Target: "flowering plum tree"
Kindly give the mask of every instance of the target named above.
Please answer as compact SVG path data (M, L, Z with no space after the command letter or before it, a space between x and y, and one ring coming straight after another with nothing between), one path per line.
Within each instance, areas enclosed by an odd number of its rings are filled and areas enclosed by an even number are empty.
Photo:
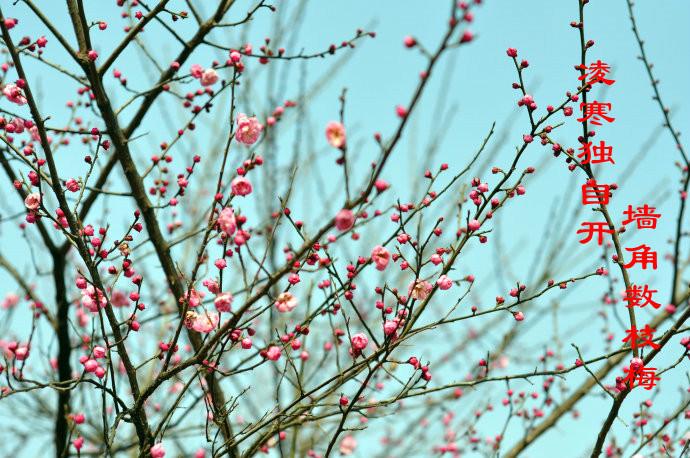
M546 457L564 454L551 431L572 431L580 447L570 456L682 456L688 448L689 400L685 376L690 338L684 337L690 312L686 264L688 160L636 26L633 2L627 4L644 78L649 78L663 129L677 147L676 157L681 198L633 203L623 217L611 208L629 173L613 184L603 167L626 162L591 130L625 117L605 101L608 87L624 78L594 55L586 19L589 0L572 0L574 77L560 82L561 92L542 108L530 84L529 49L503 48L496 53L515 76L512 129L491 125L445 163L438 159L441 134L404 166L401 149L413 146L422 101L440 95L434 130L449 111L436 79L450 77L443 63L477 44L473 23L484 7L482 0L427 2L442 24L429 39L400 35L394 44L422 63L411 91L390 107L387 134L349 120L361 107L350 103L350 92L327 85L359 49L380 42L372 26L336 42L298 43L307 2L164 0L18 0L0 5L0 26L3 42L0 117L1 210L0 415L3 456L255 456L308 457L517 456L533 448ZM582 196L556 204L542 228L527 216L528 208L546 215L544 200L529 200L528 187L549 166L564 197ZM656 221L677 221L663 233L672 248L663 261L636 237L633 227L657 230ZM511 250L521 227L539 244L514 271ZM325 93L332 115L312 112L313 100ZM672 401L654 402L657 393L681 391ZM577 231L576 217L600 218ZM307 76L315 68L326 68L321 81ZM588 302L571 307L573 290ZM668 301L657 293L669 286Z

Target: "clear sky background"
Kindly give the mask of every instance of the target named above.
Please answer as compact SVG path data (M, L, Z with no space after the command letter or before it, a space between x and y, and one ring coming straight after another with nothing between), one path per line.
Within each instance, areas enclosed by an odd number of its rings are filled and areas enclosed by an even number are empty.
M476 41L445 56L384 176L392 185L392 192L403 201L417 197L413 185L429 161L434 168L447 161L455 173L463 168L495 122L497 132L489 146L497 151L491 165L506 167L528 126L524 112L517 113L518 92L510 88L517 75L505 49L514 46L529 63L525 83L541 108L562 103L565 91L575 88L577 81L573 65L579 63L579 38L568 22L577 19L577 1L491 0L474 10ZM267 154L274 154L278 163L296 143L310 154L301 168L305 177L319 167L332 192L340 177L322 134L325 123L338 117L340 90L347 88L346 118L350 145L356 145L355 175L361 179L378 151L371 137L377 130L388 136L397 124L394 106L407 103L426 60L419 53L402 47L403 36L413 35L430 50L439 42L447 20L448 2L436 0L311 0L294 22L283 20L287 28L299 28L298 38L285 44L288 54L317 52L351 37L357 28L376 32L376 39L358 40L356 48L325 60L272 64L280 67L277 80L268 80L256 62L248 63L251 93L245 93L238 108L248 113L267 113L287 98L296 99L300 93L300 74L306 87L322 81L324 85L307 106L305 135L297 141L291 132ZM658 229L634 236L630 244L648 243L663 257L672 251L668 241L674 232L679 172L673 163L680 158L667 131L658 129L663 122L634 40L625 0L592 0L586 12L587 37L597 42L588 57L610 63L616 83L600 97L611 103L616 122L599 128L597 137L614 146L616 165L599 168L600 181L624 183L609 207L618 220L627 204L655 203L662 216ZM531 277L535 255L546 250L542 234L555 208L577 209L579 194L561 160L548 160L550 151L534 144L520 164L538 167L538 172L527 186L527 194L504 211L492 235L502 243L473 248L459 270L495 282L486 289L473 293L472 301L489 303L517 281L527 282ZM690 125L690 106L687 95L690 78L690 3L682 0L638 1L635 8L639 28L675 127L685 133ZM582 456L593 443L609 401L595 395L579 404L580 421L565 419L523 456ZM602 322L587 321L598 307L607 282L596 278L567 296L560 324L570 331L563 345L563 360L569 365L577 356L568 344L600 339ZM34 66L44 73L33 82L39 89L42 111L58 122L66 116L65 101L76 97L75 83ZM104 57L120 38L122 23L111 0L86 0L89 19L109 21L108 32L92 31L98 52ZM166 121L177 114L172 103L156 108L139 132L146 133L136 154L142 164L174 128ZM571 240L556 255L568 260L556 279L585 273L600 253L574 245L576 225L565 231ZM247 32L215 33L213 40L234 47L249 41L258 49L264 36L271 36L275 23L267 12L260 13ZM305 190L296 196L292 208L309 222L338 210L313 205L322 190L317 180L305 180ZM48 34L23 4L2 1L3 14L21 19L14 36ZM663 413L673 408L688 365L682 366L666 376L655 402ZM147 87L147 62L127 52L115 63L136 90ZM554 331L550 320L539 321L511 351L516 355L544 350L536 346ZM25 256L27 246L12 222L0 227L0 246L5 256ZM144 37L163 63L171 61L179 47L151 24ZM37 0L70 41L74 41L63 1ZM670 269L664 260L658 271L633 277L636 282L650 281L666 301L670 294ZM203 154L227 134L224 124L200 123L206 138L189 145ZM381 436L381 420L362 436L356 456L370 457ZM553 137L564 144L574 145L580 128L573 115ZM502 427L504 415L488 415L477 423L479 437L493 435ZM462 379L474 362L461 362L438 373L439 383ZM5 178L0 193L2 215L8 215L19 208ZM22 338L26 318L19 313L1 338ZM197 53L186 65L226 59L225 54L206 49ZM476 347L477 358L489 351L501 335L498 331ZM648 398L650 393L635 393L620 415L628 420L635 402ZM0 271L0 296L16 290L16 285ZM122 102L127 96L112 77L106 78L116 100ZM232 18L241 18L251 2L238 0ZM452 404L460 418L474 405L471 397L466 404ZM440 348L425 344L425 358L433 360ZM565 211L553 225L571 224L571 211ZM295 12L301 2L277 2L277 6ZM54 39L45 54L61 59ZM512 445L520 429L509 431L506 444ZM438 150L431 157L426 146L436 141ZM570 388L583 379L584 374L569 378ZM74 145L63 154L84 155ZM610 327L619 340L624 332L614 324ZM187 35L194 25L191 20L180 29ZM211 2L204 1L200 10L211 13ZM499 271L489 259L502 259ZM504 386L493 390L497 402ZM453 332L466 333L462 323ZM9 412L0 406L3 422ZM113 219L124 217L111 208ZM626 428L617 421L614 432ZM642 323L652 314L642 312ZM588 356L599 354L594 346ZM672 361L675 353L660 361Z

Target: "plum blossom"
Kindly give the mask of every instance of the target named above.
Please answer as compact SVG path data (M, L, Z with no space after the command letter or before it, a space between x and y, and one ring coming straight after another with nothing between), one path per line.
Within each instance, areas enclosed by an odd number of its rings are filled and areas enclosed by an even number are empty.
M351 435L346 435L342 440L340 445L339 450L342 455L348 455L352 454L355 450L357 446L357 442L355 438Z
M366 348L368 344L368 340L367 336L363 333L359 333L352 335L351 340L352 346L356 351L360 352Z
M8 83L3 89L3 93L7 98L11 102L21 106L27 103L27 99L23 94L20 87L12 83Z
M151 458L164 458L165 454L165 450L162 443L161 444L160 442L155 444L151 447L150 452Z
M4 23L7 29L9 30L13 28L18 24L19 20L15 18L5 18L4 21Z
M27 345L24 345L17 347L14 351L15 358L20 361L26 360L28 358L30 351L29 347Z
M9 309L14 307L19 303L20 299L20 298L17 294L13 293L8 293L3 300L0 306L4 309Z
M30 129L29 127L29 132L33 141L40 141L40 135L38 131L38 127L34 125ZM48 136L48 142L50 143L52 142L52 138Z
M377 179L374 185L378 193L384 192L384 191L390 187L389 183L382 179Z
M214 300L214 304L216 309L220 312L227 312L231 311L231 306L234 299L233 295L229 292L223 292L218 295Z
M341 148L345 145L346 139L346 135L344 126L340 122L332 121L327 124L326 129L326 136L328 143L332 146L336 148Z
M270 346L266 352L266 355L269 360L276 361L281 358L282 351L280 347L276 346Z
M449 277L445 275L441 275L437 280L436 283L441 290L447 290L451 288L453 283L453 282Z
M220 294L220 287L218 282L214 279L204 279L202 283L208 290L210 293L215 294Z
M91 312L98 312L99 307L103 308L107 305L107 300L105 296L101 290L94 288L94 286L90 284L81 290L82 297L81 300L81 304Z
M201 303L202 300L205 295L205 293L196 290L193 288L189 290L185 296L185 298L188 302L190 307L198 307Z
M190 71L191 76L197 79L201 78L203 74L204 70L199 64L195 64L191 66Z
M73 178L69 178L65 183L65 188L71 192L76 192L80 190L80 185L78 181Z
M383 325L384 333L387 337L388 336L394 335L397 330L399 323L398 321L392 320L386 320Z
M292 311L298 304L297 298L291 293L286 291L280 294L275 302L275 305L279 312L283 313Z
M412 299L423 300L427 298L433 287L429 282L421 280L416 281L411 283L408 288L408 294Z
M389 262L390 258L390 254L382 245L378 245L373 248L371 255L372 260L375 265L377 270L381 271L385 270L385 269Z
M25 205L28 210L35 211L39 208L41 200L41 196L40 193L35 192L37 193L32 193L26 196L25 200L24 201Z
M98 367L99 367L98 362L94 359L88 359L83 363L84 367L84 370L89 373L91 373L95 372Z
M204 70L200 78L201 86L210 86L214 84L218 81L219 77L216 71L213 68Z
M245 196L251 193L253 189L250 181L246 177L242 176L239 176L232 180L231 185L231 189L233 194L240 196Z
M192 323L192 329L198 332L203 333L209 333L215 329L218 324L220 317L219 313L213 312L205 312L197 315L194 319Z
M256 117L249 117L243 113L239 113L236 119L237 126L235 136L236 140L247 145L250 145L256 142L263 128L263 126Z
M470 220L468 224L468 229L471 231L475 231L479 229L481 225L481 224L478 220L474 219L472 220Z
M103 347L99 346L95 346L93 350L93 356L98 359L99 358L104 358L107 353L107 350Z
M24 132L26 128L25 121L20 118L14 118L9 122L5 124L4 128L6 132L20 134Z
M71 441L77 451L79 451L83 446L84 442L84 438L80 436Z
M122 291L118 290L114 290L111 292L111 296L110 300L112 305L116 307L124 307L129 305L129 299L126 294Z
M193 326L195 321L198 316L197 312L192 311L188 311L185 315L184 322L185 327L191 330Z
M337 214L335 218L335 225L337 229L341 231L345 231L353 227L355 219L354 214L351 210L347 209L341 209Z
M236 220L233 209L229 207L225 207L220 213L218 219L218 223L221 230L228 236L233 235L236 230L237 226Z
M643 366L644 368L644 362L641 358L637 357L635 357L631 359L630 365L630 369L633 371L639 371Z

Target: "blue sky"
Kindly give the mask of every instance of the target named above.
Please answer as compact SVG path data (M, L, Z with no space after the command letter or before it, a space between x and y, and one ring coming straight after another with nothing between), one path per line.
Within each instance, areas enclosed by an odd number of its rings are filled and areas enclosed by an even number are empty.
M376 38L359 40L355 49L326 60L274 64L280 69L276 81L269 80L255 62L248 65L251 91L240 100L240 111L265 114L286 98L297 99L300 93L299 75L304 75L306 88L332 74L306 108L304 136L299 139L289 130L271 152L279 164L289 158L295 144L309 154L310 162L300 165L305 189L294 197L293 210L309 223L338 209L311 205L317 192L337 192L341 176L323 139L322 126L338 116L340 90L347 88L346 118L350 145L356 146L353 177L362 177L378 152L371 136L379 130L386 138L397 125L394 106L407 103L425 62L420 53L402 47L403 36L410 34L432 50L444 31L448 1L334 0L307 3L298 22L285 24L300 29L295 42L283 43L289 53L319 51L350 37L360 27L377 33ZM410 183L418 178L429 160L434 168L447 161L454 173L463 168L495 121L497 133L488 147L498 149L491 165L507 166L529 125L523 112L517 113L518 92L510 88L517 75L505 49L514 46L529 63L525 82L541 109L549 104L558 104L577 83L573 66L579 61L578 33L567 24L577 16L577 1L488 1L475 11L475 41L447 55L436 72L395 156L383 174L392 184L392 194L404 201L418 197ZM600 181L624 183L609 209L619 220L627 204L655 203L662 216L658 229L634 236L636 244L644 242L657 249L660 258L671 250L667 242L674 232L679 173L673 164L679 157L668 132L657 130L662 121L632 33L625 0L598 0L587 6L587 37L597 42L588 56L610 63L616 83L600 97L611 103L616 122L599 128L596 135L614 146L615 165L599 170ZM503 211L494 230L502 245L473 246L459 270L494 282L488 289L473 293L472 301L482 302L506 291L500 286L530 279L534 256L547 248L540 237L546 224L571 224L570 212L561 213L565 221L549 221L552 207L577 209L578 194L568 171L537 144L529 148L520 166L537 166L538 172L527 186L527 194ZM690 124L690 108L687 104L687 82L690 78L689 2L664 0L655 2L638 1L634 11L665 102L672 110L672 122L683 132ZM597 397L580 403L581 420L563 422L524 456L543 456L555 450L570 450L577 457L592 443L607 404ZM564 362L575 358L569 343L599 340L602 322L581 322L595 312L607 282L595 278L565 298L560 325L573 331L563 348ZM76 97L76 86L69 80L46 73L36 77L43 112L58 120L65 118L65 100ZM142 164L171 131L165 118L178 115L177 104L166 103L142 126L138 154ZM120 37L122 22L111 2L86 2L89 19L109 21L108 32L92 31L98 52L104 57ZM564 231L572 239L556 255L571 258L555 277L579 275L596 262L599 253L574 245L576 225ZM272 18L262 11L246 33L214 34L213 40L233 47L250 40L257 49L264 36L271 36ZM14 36L47 34L25 6L6 3L2 13L21 19ZM126 51L116 64L136 89L143 89L147 62ZM226 131L226 125L200 122L201 139L185 144L203 154L213 147ZM553 331L553 322L541 320L510 350L517 358ZM26 256L26 246L11 222L0 229L0 245L5 256ZM145 38L162 62L170 62L178 46L152 25ZM670 270L664 261L656 273L636 273L634 282L650 281L665 299L670 295ZM684 380L682 367L670 373L656 405L674 407L675 387ZM44 1L42 6L73 42L63 2ZM573 116L553 137L564 144L574 145L580 128ZM466 362L442 370L438 378L447 382L462 378L472 363ZM502 427L503 415L486 415L476 427L487 435ZM207 65L213 58L226 59L224 54L206 49L187 62ZM60 159L66 170L82 173L69 154L82 155L73 144ZM358 456L365 456L380 434L364 434ZM115 100L122 103L127 97L111 77L106 78ZM0 271L0 296L16 289L12 281ZM486 343L474 349L473 357L484 354L498 338L490 335ZM498 255L509 260L499 277L491 261ZM250 2L240 0L231 18L241 18ZM438 355L432 346L420 344L431 361ZM428 157L427 144L438 142L437 153ZM317 168L321 171L327 188L311 175ZM4 200L12 200L6 181L0 194ZM46 54L60 60L53 41ZM112 220L124 219L124 213L110 209ZM459 417L473 402L469 400L457 408ZM194 27L191 20L180 28L185 35ZM632 396L621 416L630 418ZM28 323L18 316L13 332ZM277 4L293 12L297 2ZM567 383L571 387L584 377L579 374ZM518 438L509 430L507 444ZM622 339L622 331L612 325L612 331ZM123 184L116 178L111 184L115 189ZM342 61L337 73L330 65ZM589 357L599 354L593 345ZM617 422L614 432L625 428ZM459 326L453 332L467 332ZM642 401L647 394L635 394Z

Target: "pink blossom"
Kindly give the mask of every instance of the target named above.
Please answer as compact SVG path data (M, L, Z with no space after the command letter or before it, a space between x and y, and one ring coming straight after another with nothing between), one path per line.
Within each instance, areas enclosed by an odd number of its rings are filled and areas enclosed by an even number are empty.
M358 333L351 336L351 342L354 349L360 352L366 348L368 344L368 340L367 336L363 333Z
M122 291L118 290L113 290L111 293L111 304L116 307L124 307L129 305L129 299L126 294Z
M202 86L210 86L217 82L219 78L217 73L213 68L207 69L201 74L200 81Z
M100 346L96 346L93 350L93 356L98 359L100 358L104 358L107 352L105 348Z
M231 311L231 307L234 297L230 292L223 292L217 296L214 300L214 304L216 308L219 312L227 312Z
M475 231L479 229L481 225L481 224L478 220L474 219L472 220L470 220L468 224L468 229L471 231Z
M239 196L245 196L251 193L253 189L250 181L246 177L242 176L239 176L232 180L231 185L232 193Z
M377 270L381 271L385 270L385 269L389 262L390 258L390 254L382 245L378 245L373 248L371 255L372 260L375 265Z
M15 306L19 303L20 299L20 298L17 294L13 293L8 293L2 302L1 306L3 309L7 309L11 308Z
M382 179L377 179L374 184L375 188L376 188L377 192L381 193L390 187L389 183Z
M269 360L276 361L281 358L282 351L280 347L276 346L270 346L267 351L266 355Z
M26 208L32 211L34 211L38 209L40 205L41 200L41 196L40 194L36 192L37 193L32 193L26 196L26 197L24 201Z
M250 237L250 236L249 232L243 230L239 230L235 235L234 240L235 244L239 246L240 246L246 243L246 242Z
M3 88L3 93L7 98L11 102L21 106L27 103L27 100L20 89L16 84L10 83Z
M78 320L79 326L84 327L89 323L90 317L84 312L82 308L78 308L76 311L76 315Z
M286 291L280 294L275 302L275 305L279 312L283 313L292 311L298 304L297 298L291 293Z
M339 450L342 455L348 455L352 454L355 450L357 446L357 442L352 435L346 435L342 440L340 445Z
M384 334L387 336L393 335L396 331L398 327L398 322L393 320L386 320L383 326L384 332Z
M83 363L85 371L91 373L95 371L99 366L97 361L93 359L88 359Z
M14 118L14 119L5 125L5 130L9 133L14 133L18 134L23 133L25 129L25 125L24 121L20 118Z
M185 327L189 328L187 329L192 329L195 321L197 319L198 315L195 311L189 311L185 314L184 323Z
M81 304L90 311L94 313L98 312L99 307L104 308L107 303L106 297L100 289L95 289L92 285L88 285L87 287L81 290L82 297L81 300Z
M16 359L22 361L28 358L30 351L28 346L23 345L18 347L14 350L14 352Z
M433 287L429 282L421 280L417 280L416 282L412 282L408 287L408 294L412 299L423 300L427 298Z
M165 451L162 443L158 442L160 443L157 443L151 447L150 452L151 458L163 458L165 455Z
M40 135L38 131L38 127L34 125L29 130L32 140L36 141L40 141ZM48 137L49 144L51 141L51 137Z
M220 292L220 287L217 281L212 279L205 279L202 283L208 290L210 293L215 294L219 294Z
M205 312L198 315L194 320L192 324L192 329L198 332L203 333L208 333L214 330L218 323L220 319L220 315L215 312Z
M453 282L449 277L445 275L441 275L437 280L436 283L441 290L447 290L451 288L453 283Z
M65 183L66 189L72 192L76 192L80 190L80 185L76 179L70 178Z
M332 121L327 124L326 129L326 136L328 143L332 146L336 148L341 148L345 145L346 139L346 135L344 126L340 122Z
M638 371L644 366L644 362L641 358L637 357L635 357L631 359L630 366L630 370L634 371Z
M351 210L347 209L341 209L337 214L335 218L335 225L337 229L341 231L345 231L353 227L355 219L354 214Z
M190 307L197 307L200 305L205 293L196 290L193 288L186 293L185 298L188 302Z
M195 64L191 66L190 71L191 76L192 76L197 79L201 78L203 74L204 70L200 65L196 64Z
M256 142L264 126L258 121L256 117L249 117L243 113L239 113L236 120L237 126L235 136L236 140L247 145L250 145Z
M236 231L237 225L236 220L233 209L229 207L225 207L220 213L218 219L218 223L220 228L227 236L231 236Z
M84 443L84 438L80 436L80 437L75 438L72 442L72 443L77 451L79 451L82 447Z

